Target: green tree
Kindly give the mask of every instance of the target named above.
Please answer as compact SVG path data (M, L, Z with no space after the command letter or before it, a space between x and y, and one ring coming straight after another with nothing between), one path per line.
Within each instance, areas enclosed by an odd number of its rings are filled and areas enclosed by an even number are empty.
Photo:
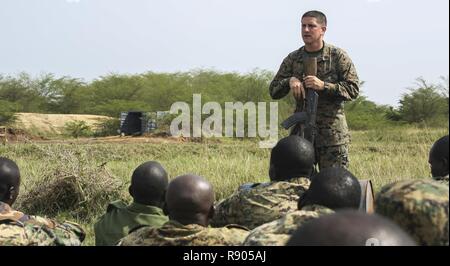
M421 77L416 80L416 88L409 88L410 92L402 95L400 102L399 112L402 119L403 120L410 123L418 123L429 126L434 126L442 124L443 121L448 121L448 96L443 95L441 90L438 85L429 83Z

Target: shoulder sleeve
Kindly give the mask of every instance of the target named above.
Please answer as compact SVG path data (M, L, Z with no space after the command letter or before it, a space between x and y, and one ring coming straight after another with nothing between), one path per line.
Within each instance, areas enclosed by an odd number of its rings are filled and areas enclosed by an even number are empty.
M356 69L352 61L348 55L345 51L339 48L334 48L335 50L337 63L336 64L336 69L338 76L338 81L335 83L331 83L325 82L325 90L328 95L332 96L341 97L348 101L353 100L357 98L359 94L359 88L360 84Z
M273 99L279 99L285 96L289 93L290 90L289 83L290 78L293 76L293 70L292 66L293 62L293 54L296 52L292 52L294 53L289 54L283 61L277 73L271 83L269 87L270 94Z

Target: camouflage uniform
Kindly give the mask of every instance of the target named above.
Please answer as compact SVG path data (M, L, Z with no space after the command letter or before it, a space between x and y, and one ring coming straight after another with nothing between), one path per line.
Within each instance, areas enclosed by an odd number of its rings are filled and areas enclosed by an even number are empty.
M233 226L231 225L224 228L211 228L202 226L197 224L183 225L175 221L169 221L160 228L156 228L147 226L139 229L131 233L122 239L119 243L120 246L240 246L248 235L248 230L239 226Z
M447 174L446 176L440 177L433 177L433 179L443 184L446 184L448 187L449 183L449 175Z
M0 246L79 246L85 237L85 233L81 227L75 223L67 222L61 224L49 219L37 216L30 216L26 215L21 212L13 210L7 203L0 202Z
M232 194L231 196L219 202L216 206L216 212L211 222L212 226L218 227L230 224L238 224L251 229L266 223L280 218L286 213L297 210L299 197L309 188L310 182L308 178L300 177L302 178L294 178L287 181L270 182L255 185L253 188L245 190L241 189Z
M129 233L129 232L137 227L144 226L149 226L160 227L169 220L163 213L162 209L152 206L145 205L134 202L128 206L123 202L119 200L109 204L106 214L104 214L94 226L95 236L95 244L104 246L111 245L116 245L118 241Z
M244 242L244 245L249 246L284 246L287 242L295 230L305 223L313 219L315 219L323 215L335 213L334 211L328 208L318 205L309 205L300 210L295 211L287 214L280 219L262 225L252 230Z
M348 101L356 99L359 93L359 80L354 66L351 60L345 51L329 44L325 43L321 51L314 53L307 53L303 47L291 53L286 57L281 65L279 70L270 85L270 94L273 99L279 99L287 95L290 90L289 82L291 77L296 77L303 82L304 75L303 62L305 57L317 57L317 77L326 83L324 91L318 91L319 99L317 109L317 116L316 120L317 130L317 135L315 140L316 154L316 159L321 169L332 166L340 166L348 169L348 145L350 141L350 137L344 112L344 101ZM297 110L300 110L299 103L297 103Z
M382 188L376 198L375 204L376 208L376 212L393 220L412 236L416 241L422 245L449 245L449 187L438 182L424 179L425 180L403 181L388 185Z

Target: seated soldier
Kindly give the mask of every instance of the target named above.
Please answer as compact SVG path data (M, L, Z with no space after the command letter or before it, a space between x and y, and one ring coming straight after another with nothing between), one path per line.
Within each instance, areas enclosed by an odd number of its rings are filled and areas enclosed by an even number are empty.
M211 184L203 178L195 175L184 175L174 179L169 183L166 200L170 221L164 224L161 228L145 227L139 229L131 233L120 241L119 245L126 246L212 246L220 245L225 246L234 246L241 245L248 234L248 230L237 226L228 226L224 228L208 228L209 220L214 216L214 193Z
M314 149L311 143L305 139L298 136L293 135L280 140L273 149L271 153L269 174L271 182L242 187L235 192L230 197L224 199L216 205L216 214L211 223L214 226L223 226L227 224L238 224L253 229L263 224L280 218L288 212L297 210L297 202L301 194L308 189L310 183L309 178L313 168L314 160Z
M85 237L85 233L81 227L75 223L67 222L61 224L53 220L37 216L28 215L10 208L18 196L21 181L20 172L18 166L12 161L6 158L0 157L0 246L28 246L32 245L47 246L80 246Z
M430 151L429 156L429 162L431 169L431 173L434 179L442 183L449 185L449 137L448 135L441 138L435 142Z
M326 214L334 213L335 210L344 209L358 209L360 202L361 188L358 180L347 170L343 168L325 168L319 173L313 176L310 187L300 198L298 202L298 210L287 214L279 219L260 226L252 230L244 243L245 245L256 246L280 246L285 245L288 240L294 231L305 223Z
M287 246L415 246L416 244L412 238L399 227L395 224L387 219L375 214L368 214L360 211L350 210L343 210L333 214L323 216L307 223L297 229L287 243Z
M148 225L158 227L162 226L168 219L164 214L162 209L165 201L165 194L168 183L168 175L164 168L157 162L153 161L149 161L138 166L134 171L131 178L131 184L129 188L129 192L134 201L128 206L122 201L116 201L109 204L107 211L94 226L96 245L116 245L118 241L135 228Z
M420 180L404 181L398 182L384 186L376 196L375 205L375 212L389 218L395 222L407 232L421 245L449 245L449 186L433 180L422 179Z

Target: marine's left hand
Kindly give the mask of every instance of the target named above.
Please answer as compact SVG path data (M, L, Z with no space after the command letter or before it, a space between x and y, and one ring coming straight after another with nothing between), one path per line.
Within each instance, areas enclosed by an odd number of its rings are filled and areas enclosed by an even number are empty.
M306 88L310 88L316 90L316 91L320 91L324 90L325 85L324 81L321 80L315 76L306 76L303 80Z

